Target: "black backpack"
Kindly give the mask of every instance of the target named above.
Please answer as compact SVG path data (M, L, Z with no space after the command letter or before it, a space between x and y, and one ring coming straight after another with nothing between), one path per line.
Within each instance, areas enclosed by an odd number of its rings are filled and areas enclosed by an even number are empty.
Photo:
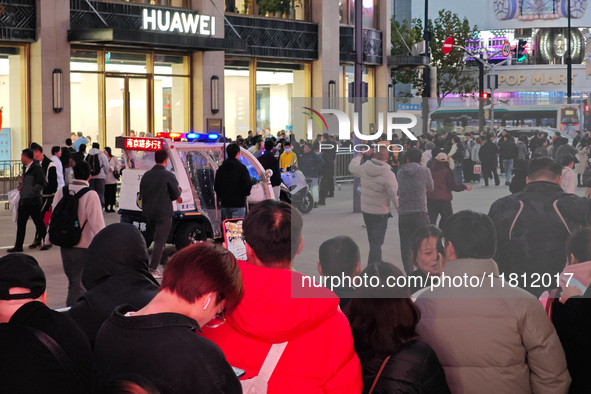
M49 228L49 239L52 244L63 247L72 247L80 242L82 232L86 224L80 224L78 218L78 203L80 198L92 189L88 187L83 188L74 195L70 195L67 185L62 188L63 196L56 206L52 213Z
M88 155L85 160L89 163L90 167L90 173L93 177L94 176L98 175L101 171L101 165L99 157L99 154L96 154L92 155Z

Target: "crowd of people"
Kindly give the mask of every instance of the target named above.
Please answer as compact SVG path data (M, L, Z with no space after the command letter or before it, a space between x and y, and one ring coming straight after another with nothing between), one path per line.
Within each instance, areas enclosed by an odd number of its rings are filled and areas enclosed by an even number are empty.
M68 282L68 313L57 312L46 307L45 274L33 257L22 253L24 230L19 226L15 248L0 260L0 345L0 387L8 392L119 393L400 393L590 393L591 386L585 375L590 363L584 352L590 347L591 226L591 200L570 192L575 166L586 162L590 137L583 136L568 147L560 135L551 144L544 134L514 141L510 134L459 135L430 133L415 141L396 139L405 149L397 154L387 149L388 140L351 160L349 171L361 179L361 207L369 243L369 256L365 261L355 240L342 235L325 240L318 251L318 273L325 277L370 277L378 281L365 286L303 287L304 275L295 271L292 263L305 247L302 232L305 220L294 206L270 199L241 210L252 185L239 160L239 145L228 144L226 165L216 178L216 194L227 194L231 185L239 194L220 199L225 218L243 217L246 260L239 260L219 244L198 241L175 253L167 263L159 284L158 257L150 259L143 235L132 224L118 223L105 227L101 194L106 182L92 176L95 159L73 161L60 170L54 161L40 156L38 144L23 152L24 176L20 190L19 221L33 217L40 239L50 244L41 211L58 211L65 194L78 199L78 220L84 224L76 244L60 249ZM296 166L317 182L319 203L331 195L330 157L343 142L325 134L312 142L295 143L281 135L277 140L252 135L245 143L268 169ZM470 184L493 179L500 186L497 168L504 172L511 194L494 202L487 214L452 210L452 192L471 191ZM141 194L155 196L143 209L148 215L151 204L171 204L182 192L173 176L165 180L166 151L158 151L154 168L144 175ZM389 218L397 215L402 256L382 255ZM477 286L433 286L443 278L484 278ZM165 215L149 217L154 227L170 228ZM336 147L323 153L317 146L323 142ZM415 278L402 287L391 284L407 278ZM63 186L52 188L63 174Z
M0 258L0 340L5 350L0 357L0 383L7 392L122 393L204 392L239 393L261 383L269 393L395 393L399 392L450 393L498 392L587 393L591 388L585 375L589 360L580 352L591 345L588 337L590 304L579 289L566 286L553 290L547 308L532 294L516 286L503 286L496 260L498 231L488 215L463 210L451 216L442 230L430 224L419 228L412 238L410 256L416 275L461 277L467 275L490 277L490 283L470 288L441 287L430 289L427 280L420 289L390 284L405 274L394 265L383 261L369 263L363 271L357 242L345 235L326 240L318 250L318 270L321 275L369 276L378 281L377 285L335 289L335 293L324 287L301 288L302 294L293 294L303 275L293 270L293 260L303 249L303 216L286 203L268 200L251 207L244 221L247 260L238 262L228 250L209 242L195 243L174 254L165 267L161 284L150 274L147 247L138 229L127 223L112 224L101 230L90 243L82 279L85 289L67 313L53 311L45 306L45 275L33 257L18 252ZM591 230L584 227L574 230L565 243L567 265L560 268L575 275L584 286L591 284L590 261Z

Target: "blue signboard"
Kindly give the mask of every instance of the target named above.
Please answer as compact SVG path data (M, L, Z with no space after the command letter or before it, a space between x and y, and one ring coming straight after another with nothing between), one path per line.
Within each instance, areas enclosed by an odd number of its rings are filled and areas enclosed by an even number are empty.
M422 111L422 104L403 104L399 103L397 106L397 112L410 111Z
M11 128L2 128L0 131L0 161L7 161L11 160Z

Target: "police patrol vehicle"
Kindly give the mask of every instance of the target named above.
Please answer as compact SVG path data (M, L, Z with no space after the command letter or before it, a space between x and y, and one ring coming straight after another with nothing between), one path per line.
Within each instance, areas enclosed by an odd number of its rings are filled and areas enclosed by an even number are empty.
M222 237L222 227L221 206L214 190L215 173L225 158L225 150L226 144L218 142L219 134L175 133L158 133L156 138L130 137L116 137L116 147L122 150L126 169L122 171L119 206L121 222L131 223L137 227L144 237L148 246L153 242L153 236L142 213L142 197L140 193L140 182L144 173L155 165L155 152L161 149L167 150L169 156L168 170L174 173L181 188L181 196L178 201L173 201L173 224L167 242L175 245L178 250L191 243L209 238L217 239ZM240 160L248 169L253 185L248 201L252 203L275 198L270 182L271 170L266 171L255 157L245 149L241 148Z

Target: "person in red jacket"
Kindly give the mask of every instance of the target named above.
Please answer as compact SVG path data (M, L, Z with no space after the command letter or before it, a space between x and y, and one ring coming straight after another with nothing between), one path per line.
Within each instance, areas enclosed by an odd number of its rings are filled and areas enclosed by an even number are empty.
M442 229L448 218L453 215L452 202L452 191L459 192L466 190L471 191L472 187L457 183L448 162L448 158L445 153L441 152L426 165L430 169L434 184L434 188L432 192L427 192L427 204L429 220L432 225L437 225L438 215L442 215L438 226Z
M361 393L363 387L360 363L355 352L351 330L347 319L338 307L340 301L333 292L323 287L303 288L302 283L306 276L291 270L293 258L303 249L303 239L301 235L303 220L300 213L284 202L267 200L254 206L246 216L243 226L248 261L239 261L245 289L243 300L227 319L226 323L214 329L203 328L203 335L214 342L221 348L230 364L245 371L244 380L258 375L272 345L288 342L268 382L268 394ZM296 295L300 289L305 293Z

